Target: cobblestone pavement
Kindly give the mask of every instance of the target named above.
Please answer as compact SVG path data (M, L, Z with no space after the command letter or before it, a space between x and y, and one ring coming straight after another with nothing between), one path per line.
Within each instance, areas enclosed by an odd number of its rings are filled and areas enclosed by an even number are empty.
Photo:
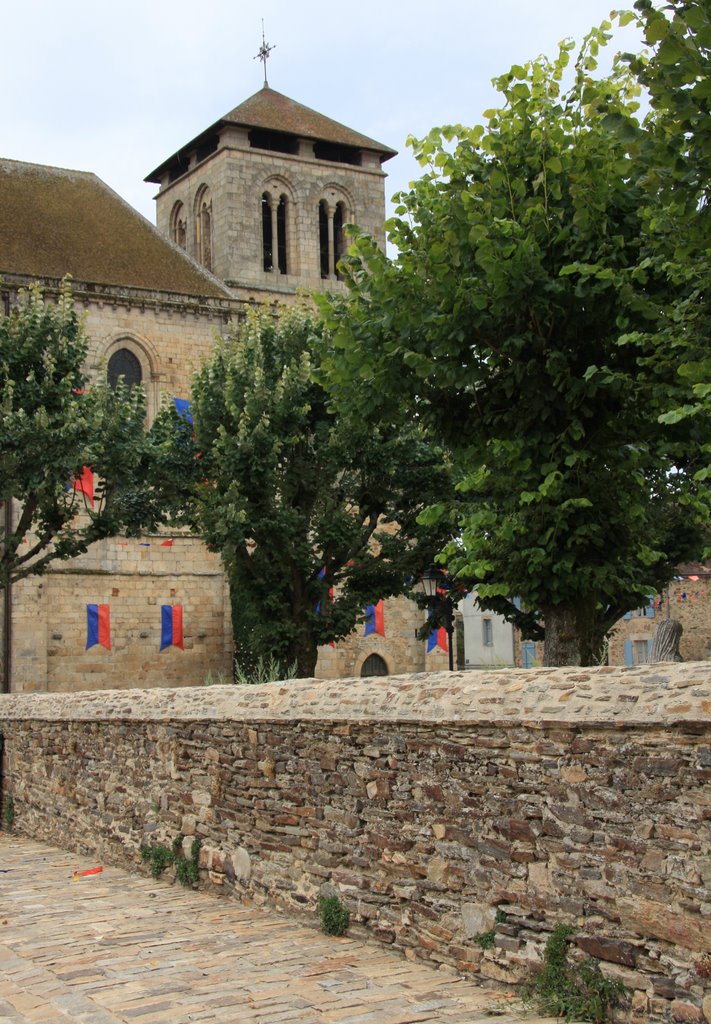
M408 961L392 950L351 938L331 938L284 916L107 867L99 874L72 880L73 870L93 867L80 857L23 838L0 836L0 1024L120 1024L188 1024L193 1021L226 1024L413 1024L417 1022L476 1024L485 1021L543 1023L543 1018L526 1013L508 996L482 989L452 974Z

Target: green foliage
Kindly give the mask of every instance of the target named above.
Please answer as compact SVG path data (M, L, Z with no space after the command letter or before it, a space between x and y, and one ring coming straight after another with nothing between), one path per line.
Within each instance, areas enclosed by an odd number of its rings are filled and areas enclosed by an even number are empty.
M649 49L641 55L624 55L649 94L652 109L644 121L649 135L647 160L649 189L654 189L659 201L648 214L650 265L663 266L675 283L676 293L660 333L673 363L689 387L688 398L662 415L662 422L672 425L693 416L708 417L711 404L711 359L708 354L708 338L711 331L711 252L709 223L711 192L708 169L711 152L711 8L706 0L674 0L653 6L650 0L637 0L635 5ZM705 447L707 463L696 472L701 482L711 478L711 445Z
M476 584L483 606L508 615L532 639L541 638L540 617L546 622L546 664L592 663L612 622L670 579L676 563L699 556L709 521L704 451L711 435L709 411L670 423L664 415L690 399L690 383L676 371L684 353L696 352L689 333L692 288L678 267L694 274L691 262L667 259L681 224L651 176L654 135L637 118L639 82L619 59L608 78L595 78L598 51L607 42L609 23L589 34L575 60L570 88L562 86L573 44L562 44L555 61L540 57L494 80L503 105L485 113L486 125L437 128L422 140L410 140L424 173L398 201L388 234L399 254L390 261L369 238L359 235L343 267L351 296L321 301L335 344L325 363L326 379L341 413L380 425L419 419L449 448L458 483L458 503L443 501L427 522L449 519L454 537L444 550L449 570ZM521 597L527 618L513 608L513 597ZM687 302L683 318L679 302L680 279Z
M3 827L6 832L12 832L14 824L15 816L14 801L12 796L9 795L4 798L2 810L2 821Z
M175 859L175 854L173 849L163 844L158 843L151 846L143 845L140 850L143 861L149 863L151 876L157 880L168 867L174 863Z
M186 858L178 855L180 851L176 851L175 867L177 880L185 887L191 887L197 883L199 879L199 870L198 865L199 859L199 855L202 844L200 839L197 838L192 841L191 848L190 857ZM180 837L180 847L182 847L182 836Z
M532 1003L541 1014L563 1017L568 1021L584 1021L599 1024L609 1019L610 1012L619 1003L626 990L620 981L607 979L601 972L598 961L590 957L576 963L570 961L568 955L568 942L575 930L569 925L557 925L547 942L544 953L544 965L540 973L522 991L524 1001Z
M208 669L208 673L203 681L203 685L207 686L218 685L227 685L234 681L228 679L226 675L220 671L214 672Z
M156 525L155 505L149 510L141 497L153 446L144 428L145 404L141 388L127 389L122 381L114 391L103 378L89 383L83 370L88 348L80 318L73 307L69 284L65 281L56 304L45 302L37 285L20 294L18 307L0 318L0 502L17 501L21 507L11 531L6 534L4 516L0 524L0 588L29 575L43 573L53 560L70 558L85 551L92 542L120 531ZM88 465L98 476L93 507L85 496L69 485Z
M406 578L430 561L448 533L419 526L416 520L448 475L442 456L417 426L386 431L343 420L333 413L327 393L318 381L319 366L332 343L313 314L297 309L282 313L279 321L269 314L251 313L243 327L223 341L195 378L192 399L196 435L194 441L169 409L159 417L167 437L172 433L182 447L174 456L184 459L179 477L193 483L181 506L187 519L222 556L230 584L238 681L281 677L295 664L299 676L313 676L318 646L346 637L364 614L364 605L407 590Z
M263 657L259 655L251 666L244 661L235 664L234 677L234 683L240 685L258 685L276 681L280 681L295 678L297 671L296 662L286 665L271 656Z
M495 944L496 928L492 928L486 931L481 932L474 936L472 941L478 945L484 950L493 948Z
M324 934L338 936L344 935L348 929L350 917L350 913L337 896L322 897L318 900L318 909Z
M143 861L149 863L152 877L156 879L160 877L169 866L174 866L176 879L185 887L191 887L199 881L198 861L202 843L199 838L194 839L191 845L190 858L185 858L182 853L183 836L179 834L173 841L170 847L164 844L158 843L151 846L145 845L141 846L140 851Z

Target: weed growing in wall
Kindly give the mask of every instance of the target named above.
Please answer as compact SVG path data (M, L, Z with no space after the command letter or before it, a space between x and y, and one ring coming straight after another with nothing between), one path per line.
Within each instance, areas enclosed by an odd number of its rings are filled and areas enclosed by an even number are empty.
M618 1004L626 990L621 982L604 977L596 959L588 957L579 962L572 962L568 956L569 939L576 929L562 924L556 927L546 943L543 968L522 991L524 1002L533 1003L541 1014L564 1018L568 1021L591 1022L601 1024L609 1019L610 1011Z
M496 931L494 927L490 929L479 933L474 936L472 940L475 944L479 945L483 950L494 948Z
M318 909L324 934L338 936L345 934L349 924L350 915L348 910L336 895L328 897L320 897L318 903Z
M200 839L196 838L191 845L191 852L189 858L179 857L175 860L176 876L177 880L184 886L189 888L198 882L199 876L198 862L199 860L199 854L202 844Z
M6 796L3 802L2 813L2 826L6 832L12 832L15 817L14 802L12 796Z
M156 879L160 877L163 873L174 861L174 855L173 850L162 844L156 844L152 846L142 846L140 850L143 861L149 863L151 876Z
M497 908L495 916L495 924L491 929L479 933L472 938L473 942L478 945L484 950L493 948L495 944L496 930L496 925L504 923L508 920L508 916L501 908Z
M196 838L192 841L190 857L186 859L182 854L183 835L178 835L173 841L171 847L158 843L151 846L143 845L140 849L142 860L150 864L150 871L153 878L159 878L169 866L174 865L177 879L184 887L191 887L199 881L199 871L198 867L199 855L202 844L200 839Z

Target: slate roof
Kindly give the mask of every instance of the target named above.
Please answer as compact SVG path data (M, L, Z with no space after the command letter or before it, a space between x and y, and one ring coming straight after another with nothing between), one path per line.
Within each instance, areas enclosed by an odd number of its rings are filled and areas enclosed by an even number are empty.
M676 575L681 577L700 576L708 577L711 576L711 563L695 562L678 564L675 568Z
M154 290L207 298L233 297L220 283L159 234L153 226L93 173L0 159L0 275L19 274L39 278L62 278L68 273L78 282Z
M163 172L184 152L198 146L201 141L219 131L221 127L231 124L274 131L313 140L338 144L377 152L384 160L396 155L396 151L329 118L266 86L232 110L166 160L146 177L146 181L160 183Z

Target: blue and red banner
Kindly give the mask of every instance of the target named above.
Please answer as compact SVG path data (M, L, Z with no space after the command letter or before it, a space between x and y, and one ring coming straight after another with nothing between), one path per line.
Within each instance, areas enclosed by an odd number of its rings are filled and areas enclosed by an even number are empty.
M98 644L104 646L107 650L111 650L110 625L110 610L108 604L87 604L87 637L86 650Z
M161 638L160 649L161 651L170 646L175 646L184 651L183 630L183 609L182 605L163 605L161 608Z
M326 575L326 568L324 565L318 573L318 579L324 579ZM334 587L330 586L328 593L329 602L333 602L334 596ZM321 613L321 600L316 605L315 610L315 614L320 615Z
M439 647L444 652L448 652L448 643L447 630L443 625L429 633L427 640L427 654ZM429 620L432 617L430 613Z
M189 400L174 397L173 400L174 406L178 414L181 418L185 419L188 424L192 426L193 424L193 418L191 410L191 404Z
M385 636L384 621L384 603L382 599L375 604L370 604L365 607L365 636L375 633L380 635Z

